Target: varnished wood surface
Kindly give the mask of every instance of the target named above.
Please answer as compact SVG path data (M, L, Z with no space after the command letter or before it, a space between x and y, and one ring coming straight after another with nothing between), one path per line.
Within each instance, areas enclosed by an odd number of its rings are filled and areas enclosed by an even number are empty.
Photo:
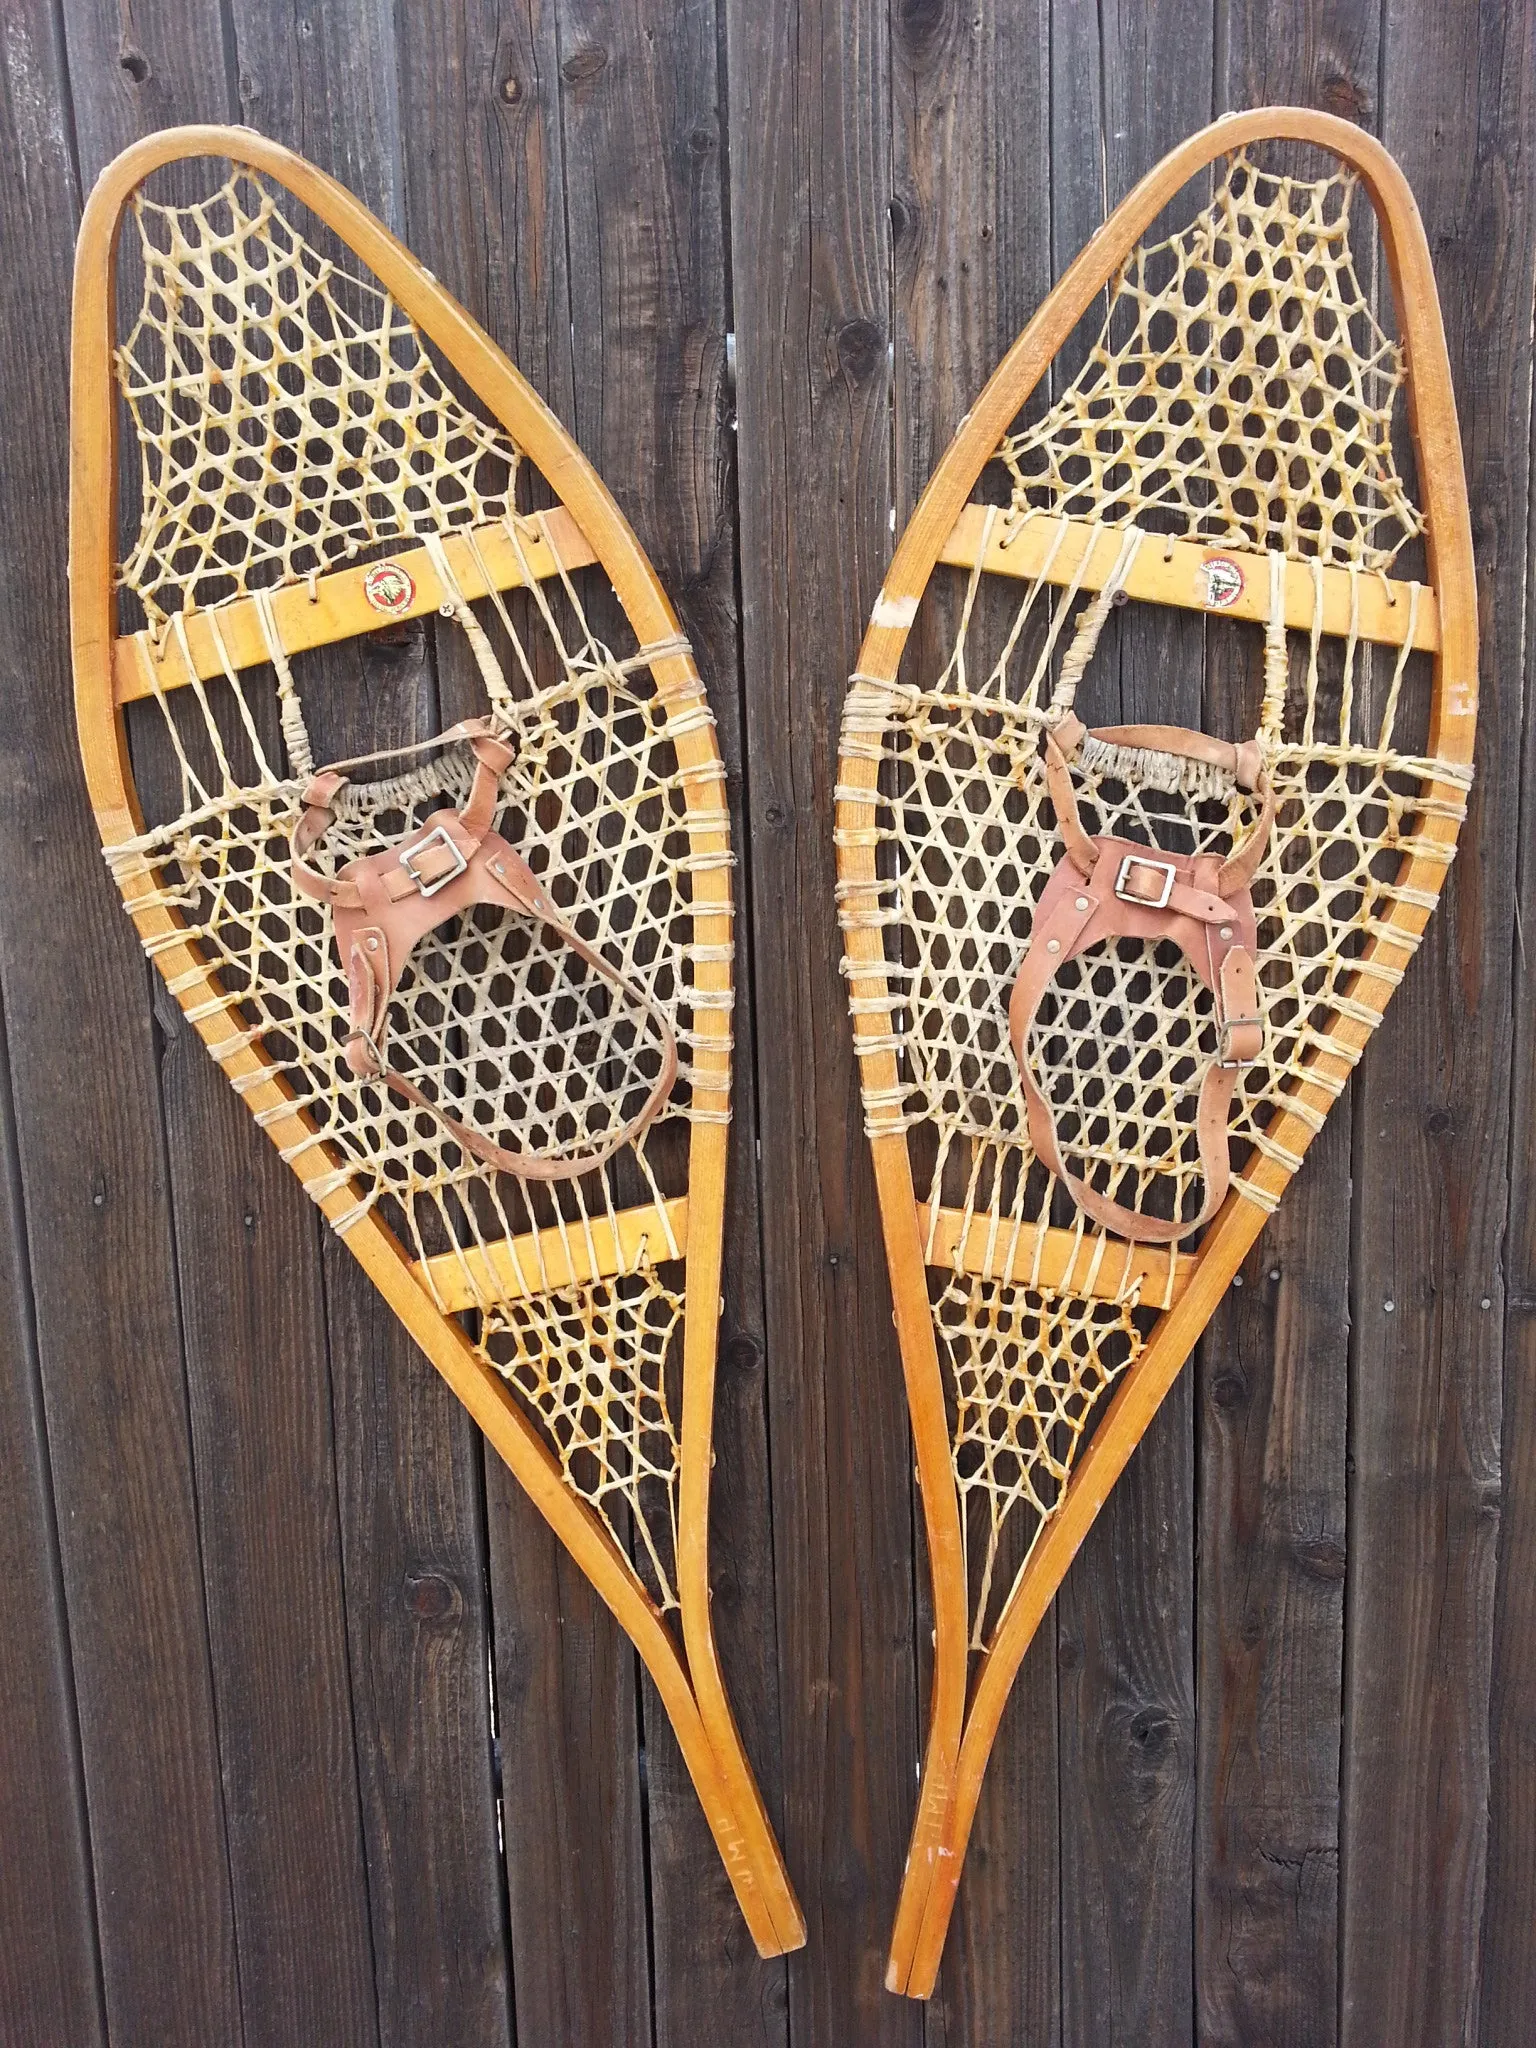
M1047 516L1019 518L973 502L964 508L939 553L941 563L969 569L980 559L987 573L1086 590L1102 589L1113 571L1121 542L1115 530ZM1394 579L1326 567L1316 579L1303 564L1287 563L1283 586L1284 615L1288 629L1344 637L1353 626L1358 638L1401 647L1412 628L1412 647L1432 650L1440 644L1435 593L1423 590L1415 606L1409 586ZM1218 611L1225 617L1262 623L1268 612L1268 564L1266 558L1243 548L1171 539L1143 549L1121 583L1128 599L1195 610ZM1211 604L1206 567L1215 559L1239 572L1236 594Z
M0 2040L21 2042L778 2043L1522 2043L1536 2002L1536 1658L1532 1651L1536 1460L1530 983L1515 918L1532 869L1528 475L1536 50L1529 4L1024 6L765 4L333 7L18 0L0 42L5 733L0 910L12 1319L3 1353L0 1686ZM1378 132L1401 161L1431 232L1473 500L1484 642L1478 779L1463 860L1368 1060L1079 1556L1003 1720L937 1996L923 2011L880 1988L926 1710L928 1626L899 1362L837 967L829 804L843 684L898 529L980 385L1087 234L1168 145L1227 105L1317 104ZM811 1925L807 1952L771 1965L753 1955L661 1715L612 1621L344 1253L318 1244L312 1212L153 984L96 853L71 733L63 576L68 268L82 190L133 136L185 119L242 120L301 149L369 202L501 342L599 466L671 592L711 687L736 821L740 993L713 1501L714 1617L728 1682ZM352 657L370 719L425 732L454 709L456 655L427 620ZM1245 680L1183 659L1184 643L1121 650L1124 714L1175 716L1162 675L1170 656L1214 729ZM188 1235L176 1155L194 1130L219 1146L216 1200ZM525 1790L497 1841L495 1734Z

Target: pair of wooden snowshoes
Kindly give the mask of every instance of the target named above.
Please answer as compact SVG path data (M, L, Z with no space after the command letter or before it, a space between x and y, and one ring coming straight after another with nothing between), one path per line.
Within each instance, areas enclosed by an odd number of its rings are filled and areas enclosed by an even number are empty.
M897 549L846 698L836 820L846 968L924 1507L936 1629L927 1754L887 1981L918 1998L932 1990L985 1765L1013 1677L1072 1555L1352 1069L1411 955L1444 880L1466 801L1476 705L1476 621L1466 493L1435 285L1412 195L1378 143L1332 117L1275 108L1218 121L1148 175L1072 265L963 421ZM203 128L152 136L107 169L85 210L76 280L71 575L80 744L106 856L147 950L227 1078L629 1632L666 1706L756 1944L770 1956L801 1945L805 1928L729 1708L710 1625L706 1539L730 1090L732 915L726 785L703 684L658 578L591 465L501 352L375 218L302 159L246 131ZM1081 722L1129 603L1203 613L1253 687L1244 733L1218 741L1173 684L1156 726ZM438 743L385 760L359 744L327 647L435 611L458 623L472 660L438 664ZM1356 271L1373 218L1382 235L1396 338L1389 340ZM1058 353L1109 288L1108 315L1079 375L1054 389ZM168 167L211 158L204 199L161 196ZM1188 226L1153 245L1150 225L1196 180ZM117 493L123 428L137 449L137 491Z

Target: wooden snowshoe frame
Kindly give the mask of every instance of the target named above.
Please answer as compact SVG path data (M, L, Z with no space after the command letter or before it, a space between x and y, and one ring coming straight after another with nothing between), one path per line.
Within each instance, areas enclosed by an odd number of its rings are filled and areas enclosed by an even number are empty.
M986 1765L1017 1669L1076 1551L1351 1071L1414 950L1446 875L1470 783L1477 691L1477 618L1468 506L1444 336L1425 233L1404 177L1378 141L1340 118L1276 107L1229 116L1188 140L1143 179L1081 252L1001 363L945 454L904 532L872 614L845 710L837 805L839 895L852 1011L922 1497L936 1620L926 1757L886 1981L919 1999L932 1993ZM1118 585L1124 598L1269 623L1265 750L1280 781L1275 860L1299 831L1323 842L1311 781L1336 790L1356 888L1345 931L1302 944L1290 876L1275 868L1258 913L1268 1058L1234 1106L1232 1189L1195 1249L1129 1243L1073 1218L1030 1155L1017 1068L1001 1080L1007 994L1027 937L1029 906L1061 852L1038 765L1041 727L1052 722L1052 649L1073 599ZM1159 354L1151 256L1172 251L1177 285L1220 262L1226 228L1262 190L1249 274L1276 291L1325 296L1347 268L1347 195L1355 176L1375 208L1399 337L1392 346L1361 295L1345 305L1319 355L1349 355L1356 316L1372 337L1340 388L1265 393L1299 357L1242 346L1180 363L1201 320L1212 350L1216 304L1168 298L1176 342ZM1006 677L1019 626L990 674L900 672L924 596L945 566L965 579L943 593L959 650L981 585L1061 597L1025 703ZM1263 173L1244 151L1299 142L1327 151L1344 170L1342 230L1314 186ZM1112 306L1095 359L1053 406L1016 424L1062 348L1108 287ZM1223 156L1236 165L1194 227L1144 253L1141 239L1183 187ZM1378 740L1352 741L1354 662L1374 642L1391 677ZM1413 651L1433 656L1425 729L1409 757L1390 744L1404 672ZM1338 735L1330 745L1314 723L1319 644L1346 643ZM1396 479L1386 416L1404 387L1423 516ZM1301 733L1276 746L1282 698L1299 694L1284 629L1310 639ZM999 1521L1023 1502L1036 1519L1013 1576L995 1577ZM1201 393L1226 403L1226 473L1205 449ZM971 501L983 470L1000 459L1014 480L1008 507ZM1422 536L1424 583L1393 581L1391 554ZM1353 407L1332 446L1310 434L1347 394ZM992 1519L980 1574L972 1514L981 1496ZM1012 862L1008 844L1036 828L1039 857ZM1301 956L1323 951L1321 996ZM969 873L988 902L965 898ZM1287 201L1312 210L1287 224Z
M189 126L145 138L107 167L88 200L78 245L74 307L70 577L77 716L88 789L110 864L146 949L218 1063L419 1346L453 1389L632 1639L663 1700L756 1946L766 1956L801 1946L805 1928L732 1717L710 1629L707 1530L730 1084L731 866L723 770L701 682L667 597L622 514L567 432L492 341L362 204L298 156L246 129ZM339 1061L347 1000L326 921L294 901L281 844L312 762L290 663L306 651L440 608L464 627L492 702L532 761L508 772L504 820L590 942L683 1009L684 1088L668 1103L687 1177L669 1190L637 1145L545 1201L455 1150L435 1121L354 1082ZM521 1019L551 982L600 1040L607 1066L656 1058L640 1027L525 936L494 940ZM579 1079L548 1113L534 1076L517 1097L541 1144L580 1153L623 1122L623 1086ZM138 699L158 705L181 763L184 815L146 828L123 709ZM484 1036L497 1005L476 995L488 945L483 924L410 983L418 1002L447 986L466 1000L447 1015L481 1062L518 1044ZM582 762L607 748L624 775L579 802L609 801L614 829L571 881L559 864ZM468 787L452 759L395 781L393 838ZM146 202L140 188L163 167L211 157L232 168L227 184L191 208ZM141 439L144 525L120 568L117 499L124 399ZM521 657L509 603L540 645L515 703L470 601L488 598ZM119 225L138 216L149 280L137 327L119 348ZM576 589L581 573L606 578L604 618L621 610L638 650L622 660L594 635ZM275 1025L258 962L263 930L277 935L288 991ZM260 812L229 869L215 871L214 820ZM277 203L295 199L343 248L344 263L317 254ZM520 462L537 472L554 504L532 514L513 500ZM636 966L640 914L613 907L652 891L665 899ZM339 858L371 849L366 808L341 821ZM144 603L148 627L121 631L118 592L125 584ZM534 1017L535 1053L561 1074L559 1034ZM670 1414L664 1376L681 1328L680 1416ZM498 1070L484 1085L491 1136L508 1097ZM299 1018L304 962L325 1000ZM451 1047L430 1078L445 1100L454 1085ZM569 1387L605 1376L579 1420ZM557 754L568 778L558 789L537 780ZM199 891L198 874L213 874L224 917ZM502 481L483 503L482 465ZM297 428L284 406L315 404Z

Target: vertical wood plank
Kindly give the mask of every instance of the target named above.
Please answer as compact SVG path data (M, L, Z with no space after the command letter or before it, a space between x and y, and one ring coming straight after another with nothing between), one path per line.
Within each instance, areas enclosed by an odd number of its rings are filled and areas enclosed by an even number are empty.
M986 379L1050 286L1049 13L1042 4L984 13L960 4L907 4L892 10L892 34L895 533L899 533L943 451ZM1060 1940L1055 1648L1053 1631L1042 1631L1017 1680L1008 1723L986 1777L938 1989L924 2017L930 2043L1024 2038L1042 2047L1058 2037ZM943 665L947 603L959 595L937 589L914 627L913 654L930 677ZM925 1558L918 1565L921 1648L932 1626Z
M322 1232L350 1675L379 2038L386 2043L426 2043L449 2031L492 2044L509 2037L510 1993L486 1665L489 1630L478 1439L466 1415L390 1315L342 1244ZM289 15L235 0L234 45L243 115L339 177L397 231L402 228L406 154L393 8L370 0ZM302 675L319 759L427 737L441 726L429 644L420 626L323 652Z
M557 0L571 316L577 353L573 427L654 561L693 647L717 720L738 848L743 845L741 696L736 595L736 531L726 374L727 291L717 8L714 0ZM740 966L733 1066L733 1132L725 1284L728 1320L721 1324L711 1511L713 1611L731 1703L772 1813L780 1814L778 1709L763 1370L762 1278L754 1162L754 1046L747 1000L746 918L739 914ZM655 2030L658 2047L699 2038L766 2043L785 2040L786 1963L758 1960L654 1688L642 1675Z
M524 2041L643 2045L651 2039L651 1998L634 1656L593 1591L498 1459L484 1461L500 1744L504 1770L503 1815L517 2033ZM567 425L576 427L559 51L552 7L505 10L478 0L417 14L399 49L403 131L414 140L406 155L404 190L407 238L415 251L484 325ZM465 666L456 628L437 640L445 719L479 705L481 687Z
M1351 1092L1345 1092L1282 1205L1205 1332L1199 1363L1198 1779L1195 1888L1196 1996L1201 2040L1329 2044L1337 2037L1338 1878L1348 1402ZM1372 122L1381 33L1379 5L1294 3L1277 9L1234 3L1218 15L1219 93L1223 107L1308 103ZM1213 633L1207 681L1208 729L1237 736L1254 728L1262 683L1257 648L1230 631Z
M312 1211L155 978L154 1001L164 1043L160 1074L202 1545L244 2020L251 2039L377 2040L367 1892L359 1819L318 1237ZM132 125L232 116L230 48L219 22L165 5L137 15L135 63L155 97ZM96 140L119 146L124 107L81 51L75 103L103 102L90 118ZM147 766L140 783L150 804L175 795ZM211 179L191 171L179 186L189 199L207 196ZM173 67L200 41L200 62L179 75Z
M1475 426L1466 414L1470 394L1461 391L1464 437L1478 448L1486 473L1484 522L1475 528L1486 603L1484 673L1511 705L1519 692L1525 726L1518 843L1503 813L1497 842L1502 859L1519 843L1519 894L1515 908L1510 1164L1511 1207L1502 1274L1496 1266L1484 1293L1463 1304L1485 1320L1502 1317L1504 1331L1501 1467L1503 1506L1499 1537L1490 1711L1489 1836L1480 1961L1480 2040L1491 2048L1523 2038L1536 2008L1536 1950L1530 1935L1536 1896L1536 1132L1536 1037L1529 948L1520 935L1536 928L1532 892L1536 869L1536 806L1531 799L1536 752L1531 624L1536 593L1519 566L1531 563L1533 488L1530 329L1504 327L1500 307L1530 306L1536 291L1536 172L1529 147L1513 145L1536 126L1536 17L1529 8L1480 54L1479 77L1487 81L1486 113L1480 105L1480 158L1475 180L1480 273L1499 288L1472 297L1479 315L1463 348L1497 347L1493 376L1474 390L1487 409Z
M1191 1880L1195 1770L1193 1375L1186 1370L1167 1399L1083 1546L1058 1598L1058 1662L1061 1673L1062 2038L1066 2042L1189 2040L1193 2031ZM1052 222L1057 274L1140 175L1211 116L1214 28L1209 0L1156 0L1156 5L1106 5L1095 26L1084 9L1053 15ZM1132 606L1122 614L1118 647L1108 632L1078 704L1089 724L1107 718L1201 724L1204 630L1198 616ZM1169 213L1180 225L1190 217L1188 195ZM1060 371L1075 372L1078 357L1068 352Z
M0 1839L0 2037L14 2043L72 2042L95 2048L105 2040L76 1709L38 1367L38 1349L8 1065L0 1030L0 1288L7 1308L0 1324L0 1497L7 1503L0 1527ZM15 306L0 299L0 334L12 335ZM10 535L10 522L0 499L0 546ZM6 132L0 127L0 162L8 161ZM8 375L0 375L0 403L7 402Z
M1529 1938L1536 1890L1536 1201L1536 1098L1531 972L1517 949L1512 1107L1512 1212L1503 1274L1496 1273L1489 1291L1489 1314L1502 1313L1504 1332L1502 1460L1505 1485L1499 1544L1492 1679L1488 1870L1482 1932L1479 2039L1491 2048L1520 2039L1536 2006L1536 1947ZM1521 808L1521 915L1528 928L1534 921L1531 883L1536 809L1524 795ZM1523 789L1532 787L1531 665L1527 653L1524 679L1527 745Z
M1527 161L1533 51L1530 9L1464 8L1387 17L1380 128L1415 192L1434 255L1467 464L1483 636L1476 781L1460 853L1423 946L1357 1082L1355 1310L1343 1881L1342 2036L1345 2041L1477 2039L1490 1782L1489 1715L1499 1517L1502 1350L1496 1279L1508 1207L1513 861L1517 817L1530 376L1531 238L1529 208L1509 205Z
M483 1479L476 1435L451 1391L407 1341L396 1320L367 1284L338 1284L352 1263L339 1244L326 1263L351 1676L381 2042L424 2047L457 2037L494 2048L511 2040L511 1983L495 1791L487 1666L490 1626L481 1510Z
M6 265L8 405L25 422L0 476L0 541L12 627L4 639L3 777L10 799L0 810L0 953L41 1370L76 1693L109 2033L188 2047L242 2040L243 2030L176 1287L147 967L100 860L74 741L62 563L66 553L69 299L79 173L70 156L70 92L50 7L9 9L0 42L6 175L0 182L0 228L7 251L26 251L26 269ZM130 93L114 30L90 66L104 93ZM97 22L83 14L70 25L89 44ZM74 111L89 162L91 126Z
M155 1013L165 1041L161 1070L209 1621L245 2021L251 2041L312 2038L351 2043L377 2040L344 1617L320 1269L312 1223L289 1173L215 1069L175 1003L156 990Z
M1327 2044L1336 2038L1340 1766L1348 1337L1350 1103L1345 1099L1311 1149L1304 1168L1207 1331L1200 1354L1199 1774L1196 1847L1195 1968L1201 2041Z
M917 2042L922 2015L882 1990L890 1921L915 1797L910 1450L878 1221L839 973L830 826L838 721L848 673L889 551L890 120L885 10L770 0L727 8L734 284L741 468L741 574L746 677L753 967L757 1029L775 1543L785 1728L786 1854L802 1888L810 1945L790 1963L792 2039L809 2043Z
M1490 2048L1519 2039L1536 2007L1536 1947L1529 1938L1536 1891L1536 1038L1531 963L1518 934L1536 928L1536 806L1530 799L1536 759L1536 669L1530 627L1536 590L1527 578L1521 627L1500 635L1501 685L1513 695L1517 674L1521 683L1525 749L1520 791L1519 874L1514 961L1511 1138L1511 1211L1502 1272L1487 1291L1488 1314L1503 1314L1504 1336L1502 1439L1503 1512L1500 1530L1492 1680L1488 1871L1482 1934L1480 2038ZM1531 464L1531 363L1517 355L1510 366L1509 449L1525 453L1525 466L1511 462L1505 481L1508 539L1500 541L1495 566L1508 565L1499 598L1500 613L1513 602L1517 563L1530 560L1536 473ZM1532 211L1536 180L1529 151L1521 150L1499 256L1511 275L1510 300L1533 295ZM1527 42L1523 63L1517 49L1506 88L1509 131L1529 134L1536 119L1536 55Z

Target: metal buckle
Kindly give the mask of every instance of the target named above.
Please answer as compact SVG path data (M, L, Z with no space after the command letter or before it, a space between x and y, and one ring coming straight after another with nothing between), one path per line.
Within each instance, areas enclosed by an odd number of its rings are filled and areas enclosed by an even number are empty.
M408 850L401 851L398 864L411 876L423 898L430 898L467 870L468 862L462 851L444 826L438 826ZM435 880L426 881L414 865L414 860L435 843L441 843L452 855L455 865Z
M1216 1065L1225 1070L1240 1070L1260 1063L1264 1053L1264 1018L1260 1015L1230 1017L1221 1024L1219 1032ZM1234 1029L1250 1025L1258 1027L1260 1050L1251 1059L1232 1059L1224 1056L1230 1048L1230 1034Z
M362 1043L373 1063L373 1073L365 1078L376 1079L383 1075L385 1067L381 1052L371 1034L364 1028L358 1027L347 1031L343 1041L344 1046L357 1042Z
M1143 908L1162 909L1169 903L1176 878L1176 869L1174 864L1143 855L1127 855L1122 860L1114 885L1114 894L1119 899ZM1154 900L1129 892L1126 886L1127 876L1132 868L1142 868L1161 874L1163 878L1162 893Z

